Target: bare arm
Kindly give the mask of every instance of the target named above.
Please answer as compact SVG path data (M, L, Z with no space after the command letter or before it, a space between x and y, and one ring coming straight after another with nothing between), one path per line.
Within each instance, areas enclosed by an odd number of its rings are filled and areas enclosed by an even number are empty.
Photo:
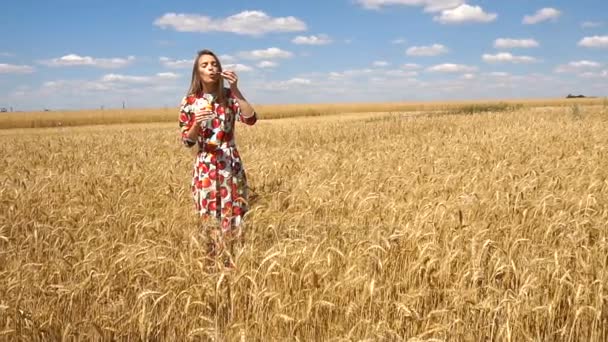
M222 76L229 82L231 92L236 100L240 109L242 115L245 120L252 119L256 114L256 113L253 107L245 98L238 86L238 77L235 71L227 70L222 72Z
M237 101L241 111L241 114L246 118L250 118L254 116L255 115L255 111L252 105L246 100L241 92L238 88L239 87L234 87L234 89L231 89Z
M200 128L201 126L199 121L197 119L194 123L186 133L187 138L193 141L196 141L198 137Z

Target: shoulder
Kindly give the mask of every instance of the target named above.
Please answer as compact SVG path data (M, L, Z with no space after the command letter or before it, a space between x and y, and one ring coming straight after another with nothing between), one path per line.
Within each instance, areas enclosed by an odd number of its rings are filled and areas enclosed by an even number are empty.
M193 104L196 100L196 96L192 94L190 94L188 95L183 97L181 101L181 106L189 105Z

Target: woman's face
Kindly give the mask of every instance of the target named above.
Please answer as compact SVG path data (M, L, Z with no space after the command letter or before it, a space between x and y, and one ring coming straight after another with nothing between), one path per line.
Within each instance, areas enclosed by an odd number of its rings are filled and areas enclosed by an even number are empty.
M199 76L203 83L208 84L216 83L220 77L220 70L219 64L215 58L211 55L202 55L198 61L198 70Z

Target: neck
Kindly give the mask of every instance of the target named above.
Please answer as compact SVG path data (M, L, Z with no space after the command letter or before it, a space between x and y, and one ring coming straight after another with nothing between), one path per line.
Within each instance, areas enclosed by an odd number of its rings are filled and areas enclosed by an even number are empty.
M214 95L217 95L218 91L218 87L217 83L203 83L203 92L206 93L210 93Z

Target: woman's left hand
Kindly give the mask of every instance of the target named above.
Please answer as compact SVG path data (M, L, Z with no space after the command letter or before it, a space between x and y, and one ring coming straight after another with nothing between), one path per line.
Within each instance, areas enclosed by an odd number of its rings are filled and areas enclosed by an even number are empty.
M221 73L221 74L228 82L231 89L236 89L237 87L238 77L236 73L234 71L230 70L226 70Z

